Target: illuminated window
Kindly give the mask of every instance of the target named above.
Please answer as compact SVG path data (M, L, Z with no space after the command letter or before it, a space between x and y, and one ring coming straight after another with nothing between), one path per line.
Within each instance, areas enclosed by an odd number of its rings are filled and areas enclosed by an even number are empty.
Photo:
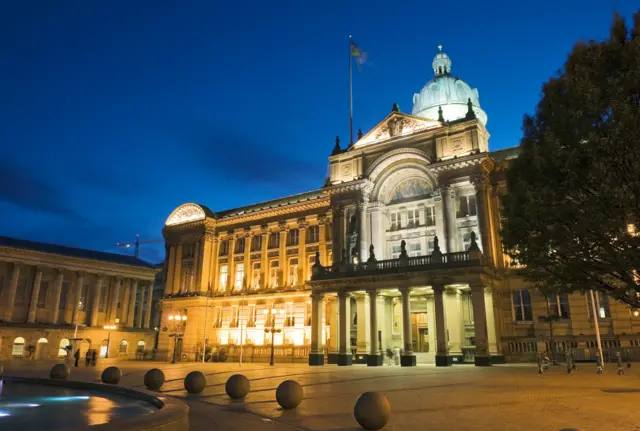
M224 292L227 288L228 282L228 266L223 264L220 268L220 276L219 280L220 284L220 290Z
M234 249L235 247L234 253L239 254L244 253L245 249L245 239L244 237L240 237L235 240L235 244Z
M427 240L427 245L428 255L432 254L435 246L434 237L429 237Z
M319 226L317 225L313 225L308 227L306 241L308 244L315 243L319 242Z
M284 326L287 327L291 327L295 326L294 305L293 303L288 303L286 304L285 305L285 317Z
M222 321L223 311L221 307L216 307L215 312L215 316L213 322L213 328L221 328L222 326Z
M226 239L220 242L219 251L219 256L227 256L229 251L229 241L230 240Z
M80 296L78 300L78 310L81 311L86 311L87 294L89 286L86 284L81 287L80 294Z
M417 209L410 209L412 210L408 210L407 215L407 228L414 228L419 226L419 210Z
M270 263L269 278L269 284L271 288L274 288L278 287L278 283L279 263L278 261L274 261Z
M268 248L271 249L279 248L280 244L280 236L279 232L271 232L269 235L268 244Z
M252 266L251 283L251 284L252 289L259 289L260 287L261 270L261 266L260 262L254 262Z
M262 236L260 235L256 235L251 238L251 247L250 251L254 252L256 251L260 251L262 246Z
M435 207L433 206L427 206L425 209L426 216L426 220L425 222L426 226L434 226L436 225L435 212Z
M60 340L59 347L58 356L59 358L66 357L68 354L67 348L70 344L70 343L69 339L64 338Z
M288 277L289 285L293 286L297 286L298 284L298 259L291 259L289 262L289 275Z
M128 349L128 342L124 339L122 340L121 341L119 347L119 353L127 353Z
M457 215L456 213L457 218L462 218L470 216L476 216L476 200L475 195L471 194L469 195L459 196L457 202Z
M137 345L137 352L141 353L144 352L145 348L145 342L142 340L140 340Z
M238 291L242 290L243 285L244 281L244 277L245 273L244 268L244 264L236 264L235 269L234 291Z
M594 292L594 296L596 303L596 308L599 319L611 318L610 312L609 303L607 295L601 292ZM593 309L591 301L591 294L587 293L586 295L588 307L589 318L593 320Z
M287 235L287 246L294 246L298 245L299 241L299 230L297 229L290 229Z
M392 245L392 258L395 259L399 258L399 257L401 253L401 246L398 242L397 244Z
M422 254L422 250L421 246L422 246L420 242L412 242L407 245L408 251L408 255L411 257L421 256Z
M529 291L525 289L513 291L512 299L513 313L513 317L515 321L533 321L531 299Z
M12 352L12 356L16 357L17 356L21 357L24 356L24 346L25 342L24 338L20 337L18 337L14 340Z
M568 295L565 293L558 295L553 295L550 297L548 299L549 310L551 315L560 317L562 319L569 319L570 317L569 304Z

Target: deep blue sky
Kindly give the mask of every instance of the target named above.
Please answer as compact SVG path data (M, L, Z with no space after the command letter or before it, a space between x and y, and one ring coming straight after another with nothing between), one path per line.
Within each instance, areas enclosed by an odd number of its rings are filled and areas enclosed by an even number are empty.
M348 34L370 55L371 63L354 76L354 124L366 132L389 113L394 101L410 113L412 97L432 77L431 62L440 42L453 60L452 72L480 91L480 103L488 115L491 149L518 145L522 115L535 109L542 84L558 69L577 40L605 38L613 15L613 1L457 1L453 2L323 1L109 0L98 1L6 0L0 2L0 234L115 252L114 242L132 240L137 232L145 239L159 239L165 219L178 204L192 200L219 210L321 187L327 171L327 158L336 135L348 142ZM164 258L162 245L143 247L142 257L155 262ZM615 6L628 20L637 5L637 0L616 0Z

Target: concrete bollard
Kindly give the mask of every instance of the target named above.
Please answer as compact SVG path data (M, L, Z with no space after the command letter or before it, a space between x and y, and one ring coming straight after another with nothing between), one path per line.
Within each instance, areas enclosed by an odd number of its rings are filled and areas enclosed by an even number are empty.
M235 374L230 377L227 381L225 386L225 390L228 396L232 399L242 399L247 395L250 390L250 383L246 376L239 374Z
M365 392L357 399L354 409L354 416L358 423L366 430L378 430L384 427L387 423L389 419L391 410L390 405L386 397L380 393L376 392Z
M144 383L148 390L157 391L163 384L165 380L164 373L159 369L155 368L150 370L145 374L144 379Z
M297 382L292 380L286 380L279 385L276 391L276 398L279 405L284 409L294 409L302 402L303 398L303 389L301 385Z
M65 380L69 377L70 373L70 371L69 367L65 364L56 364L51 368L50 373L50 379L54 379Z
M122 374L118 367L110 366L103 371L101 377L101 381L106 384L117 385L120 381L122 377Z
M193 371L186 376L184 380L184 386L187 392L194 394L199 393L203 391L207 383L205 375L201 372L197 371Z

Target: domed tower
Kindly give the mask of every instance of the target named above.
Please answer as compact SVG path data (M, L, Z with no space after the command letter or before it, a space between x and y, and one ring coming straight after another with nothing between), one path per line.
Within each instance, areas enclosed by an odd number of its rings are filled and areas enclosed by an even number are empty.
M442 51L442 45L438 45L439 51L434 58L432 64L435 76L428 82L418 94L414 94L412 114L418 116L434 120L439 120L439 110L442 109L442 116L446 122L465 118L468 111L468 102L470 98L476 117L486 126L487 120L487 114L480 108L478 90L470 87L466 82L459 78L451 75L451 60L447 54Z

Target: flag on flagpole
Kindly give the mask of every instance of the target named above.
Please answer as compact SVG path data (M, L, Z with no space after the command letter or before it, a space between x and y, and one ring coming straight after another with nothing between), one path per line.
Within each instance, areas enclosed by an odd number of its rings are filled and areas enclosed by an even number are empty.
M359 47L357 45L353 40L354 39L350 39L351 47L351 55L355 60L358 66L360 66L366 63L367 63L368 57L366 52Z

